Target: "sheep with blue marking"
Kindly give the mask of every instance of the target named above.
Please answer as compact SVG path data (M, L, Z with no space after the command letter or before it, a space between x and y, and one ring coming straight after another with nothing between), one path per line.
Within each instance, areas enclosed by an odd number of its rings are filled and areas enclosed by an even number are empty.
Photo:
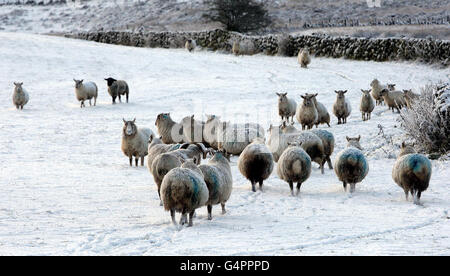
M404 191L407 201L409 193L413 196L414 204L419 205L422 192L424 192L429 187L432 171L432 166L430 160L426 156L417 153L412 146L402 143L401 151L392 171L392 177L396 184L400 186Z
M84 80L78 80L74 79L75 85L75 92L77 100L81 102L80 106L81 108L85 107L85 101L89 99L89 104L92 105L90 100L94 99L94 106L96 106L96 101L98 94L98 89L97 85L93 82L84 82Z
M23 109L24 106L28 103L29 99L29 95L27 91L23 87L23 82L19 83L14 82L15 87L12 99L13 103L17 110L18 108Z
M259 189L262 190L264 180L266 180L271 174L273 170L274 164L273 156L272 154L265 144L265 139L257 138L243 150L238 160L238 167L241 174L251 182L253 192L256 192L256 183L259 183Z
M161 199L165 210L170 212L173 224L177 225L175 218L175 213L177 212L181 213L180 225L184 225L188 221L187 216L189 213L189 220L188 225L189 227L193 226L193 217L196 209L205 205L209 198L209 192L201 170L192 161L186 161L181 167L175 168L168 172L161 184Z
M182 144L164 144L161 139L160 139L154 136L156 135L152 133L149 138L148 147L147 165L150 171L151 174L152 172L152 164L155 158L160 154L176 150L180 148Z
M288 183L290 187L292 196L294 196L294 192L293 183L297 183L297 189L296 194L297 196L300 192L301 185L310 177L312 167L311 164L311 159L309 155L301 148L301 142L291 142L288 147L283 153L280 157L277 166L277 173L280 178Z
M199 168L202 171L205 182L209 191L209 198L206 204L208 212L208 219L212 221L212 206L220 203L222 208L222 214L226 213L225 205L231 195L233 182L231 170L228 157L225 153L220 151L216 151L213 156L208 162L207 164L200 165Z
M347 137L348 144L346 149L340 152L336 157L334 165L334 169L337 176L339 180L343 182L343 186L345 191L347 191L347 184L350 184L350 192L354 193L356 184L362 182L367 175L369 171L369 165L364 155L361 151L362 147L361 148L360 141L361 137L360 136L357 138L351 138Z
M117 80L113 78L110 77L104 80L107 80L108 92L112 98L112 102L113 104L117 103L115 101L118 96L119 102L121 102L121 95L125 95L126 97L126 101L128 104L129 98L129 87L125 80Z

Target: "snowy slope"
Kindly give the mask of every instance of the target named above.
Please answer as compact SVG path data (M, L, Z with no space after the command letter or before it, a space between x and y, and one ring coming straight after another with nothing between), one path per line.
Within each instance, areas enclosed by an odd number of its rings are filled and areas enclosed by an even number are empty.
M423 208L405 201L403 191L394 184L391 178L391 170L397 150L378 135L377 124L383 124L386 135L391 135L397 145L404 137L395 116L385 107L377 107L370 122L362 122L359 110L360 88L367 89L374 76L384 82L395 82L398 88L418 88L431 81L448 80L450 72L410 63L388 63L360 62L337 59L313 59L310 70L302 70L293 58L246 56L238 57L209 52L189 53L183 50L133 48L60 38L24 34L0 33L0 91L3 99L0 104L0 254L134 254L138 255L247 254L293 255L304 254L446 254L450 254L449 189L450 161L433 161L433 175L429 190L422 195ZM221 215L218 206L213 209L214 221L206 221L206 208L199 209L192 228L176 229L171 223L169 214L160 207L155 185L146 167L130 168L120 149L122 117L129 119L136 117L138 126L154 128L156 114L169 111L176 121L189 114L203 115L213 113L234 121L256 120L268 128L270 123L278 124L275 92L285 91L299 100L302 92L319 92L318 98L330 110L335 97L334 89L347 89L354 110L346 126L338 126L333 116L331 131L335 134L337 143L335 154L344 148L346 135L353 136L362 135L362 143L370 164L370 173L352 197L345 193L333 172L327 168L323 177L315 164L311 177L302 187L302 195L297 198L291 197L288 186L273 173L262 192L252 193L250 185L238 172L236 158L232 159L234 187L226 215ZM80 109L73 90L73 77L96 81L99 87L98 106ZM128 81L131 91L129 104L112 105L103 78L111 75ZM23 111L16 111L11 101L14 81L23 81L32 98Z

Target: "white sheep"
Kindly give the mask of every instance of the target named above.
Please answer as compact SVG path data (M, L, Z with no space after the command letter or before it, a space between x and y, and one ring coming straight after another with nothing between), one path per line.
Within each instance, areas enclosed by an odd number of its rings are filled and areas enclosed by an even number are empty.
M184 140L188 142L189 143L203 143L205 142L203 136L203 131L205 123L194 119L194 115L191 116L188 116L182 119L183 120L179 123L182 125L182 131L184 136Z
M161 184L161 199L165 210L170 212L173 224L177 224L175 220L175 212L178 212L182 214L179 224L184 225L187 221L187 214L189 214L189 220L188 227L193 226L193 217L196 209L202 207L207 203L209 196L209 192L201 170L193 162L187 161L179 168L175 168L168 172Z
M350 103L345 97L345 93L347 93L347 90L340 90L335 92L337 95L336 101L333 105L333 113L338 119L338 124L345 124L347 123L347 119L350 115L352 110Z
M127 121L123 119L124 124L122 138L122 144L121 148L123 153L129 158L130 166L132 166L132 157L135 156L135 163L137 167L139 158L141 158L141 166L144 166L144 158L148 153L148 145L149 137L154 134L150 129L146 128L138 128L135 123L136 119L132 121Z
M13 103L16 107L16 109L23 109L24 106L28 103L29 99L29 95L27 91L23 87L23 82L19 83L14 82L15 87L14 90L12 99Z
M117 97L119 98L119 102L121 102L121 95L125 95L126 97L126 101L128 104L129 98L129 87L127 83L123 80L117 80L113 78L109 78L105 79L107 81L108 91L109 94L112 98L112 103L115 104L115 101Z
M302 95L300 96L304 99L303 100L302 104L299 104L297 108L296 117L297 121L302 125L302 130L309 129L311 129L318 119L319 118L317 109L312 98L313 98L313 95Z
M302 49L304 50L299 51L298 56L298 62L301 66L303 68L307 68L307 67L310 63L311 62L311 58L309 53L309 49L307 48Z
M325 106L321 103L317 101L317 99L318 93L314 94L310 94L306 93L306 96L312 96L312 98L311 98L317 110L318 114L318 118L316 122L315 121L316 128L317 128L319 124L327 124L329 128L330 126L330 115L328 112L328 111Z
M176 150L180 148L182 144L164 144L161 139L160 139L154 136L156 135L152 133L149 138L148 145L148 149L147 164L148 168L151 174L152 172L152 164L155 158L160 154Z
M379 81L378 79L374 79L371 83L370 85L371 87L371 93L372 97L376 100L376 105L382 105L384 101L381 95L380 94L383 89L387 89L388 88L387 85L382 85Z
M85 105L84 101L89 100L89 104L92 105L91 103L91 99L94 99L94 106L96 106L96 100L98 96L98 89L97 85L93 82L84 82L84 80L78 80L74 79L75 85L75 92L77 100L81 102L80 108L85 107Z
M388 107L390 109L391 109L393 113L396 108L399 114L401 109L407 105L406 102L403 92L399 91L391 91L387 89L383 89L380 93Z
M259 187L262 191L263 182L271 175L274 166L273 164L274 162L272 154L267 147L264 140L265 139L257 138L252 143L245 147L238 160L238 167L241 174L251 182L253 192L256 192L256 183L259 183Z
M329 168L329 169L333 169L332 163L331 160L331 156L334 151L335 144L335 140L334 135L330 132L326 130L320 129L313 129L315 130L311 130L311 132L318 136L322 141L324 148L325 159L328 164Z
M360 110L362 114L362 119L363 121L370 120L371 118L371 114L373 111L375 107L375 104L373 99L370 94L370 90L365 90L361 89L361 90L363 94L361 98L360 105Z
M160 113L157 117L155 124L162 140L165 144L170 144L187 142L183 134L183 129L182 125L177 123L172 120L169 113Z
M413 93L414 92L410 89L411 90L403 90L405 102L408 109L412 109L411 108L413 104L413 103L419 99L420 95Z
M295 114L296 114L297 104L295 100L287 97L287 93L277 93L275 94L279 97L278 102L278 112L283 122L286 119L289 123L289 119L290 117L292 122L293 122Z
M260 133L257 129L248 127L248 128L242 127L244 128L234 127L227 127L223 133L220 129L218 132L218 146L219 150L222 150L229 154L236 155L240 155L243 151L247 145L248 145L256 138L263 138L264 136L260 134Z
M195 46L195 41L194 41L190 39L188 39L185 44L185 49L186 49L190 52L192 52L195 48L196 44Z
M231 195L233 179L232 178L231 168L226 154L220 151L216 151L213 156L208 162L207 164L200 165L199 168L203 173L204 179L209 191L209 198L206 204L208 212L208 219L211 220L212 218L212 206L220 203L222 208L222 214L226 213L225 205Z
M280 178L288 183L290 187L292 196L294 196L293 182L297 182L297 190L296 194L299 195L301 186L310 176L311 172L311 160L309 156L300 146L301 142L294 142L289 144L288 148L284 151L279 160L277 166L277 173Z
M352 194L355 190L355 184L362 182L367 175L369 171L369 165L364 155L361 151L361 147L359 143L361 138L360 136L357 138L351 138L347 137L348 144L346 149L342 150L336 157L334 165L334 169L337 176L339 180L343 182L343 186L345 191L347 191L347 184L350 184L350 191Z
M392 177L396 184L400 186L405 191L406 201L410 192L414 199L414 204L420 205L420 198L423 191L427 190L431 178L432 168L430 160L425 156L421 154L417 154L413 147L402 143L401 151L397 160L393 167L392 173Z

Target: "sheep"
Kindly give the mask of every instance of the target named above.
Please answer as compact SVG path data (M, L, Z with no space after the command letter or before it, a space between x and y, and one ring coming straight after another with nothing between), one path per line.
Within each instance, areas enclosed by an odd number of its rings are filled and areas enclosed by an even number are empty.
M312 95L312 100L317 110L318 114L318 118L315 124L317 129L319 124L327 124L329 128L330 126L330 115L327 110L325 106L322 103L318 102L316 97L318 96L318 93L314 94L310 94L306 93L306 95Z
M136 119L132 121L127 121L123 119L124 124L123 128L122 141L122 145L121 147L122 151L129 159L130 166L132 166L132 157L135 156L135 163L137 168L139 158L141 158L141 166L144 166L144 158L148 153L148 145L149 137L154 134L150 129L146 128L138 128L135 123Z
M209 198L206 204L208 212L208 219L212 221L212 206L220 203L222 208L222 214L226 213L225 205L230 197L232 190L232 182L233 184L231 169L228 157L225 153L220 151L216 151L213 156L208 162L207 164L200 165L199 168L203 173L204 179L209 191Z
M222 122L218 116L212 115L207 115L207 120L203 128L203 138L204 142L208 144L215 149L219 149L219 143L222 144L225 140L224 136L226 133L230 134L234 133L238 136L245 136L246 129L252 129L250 137L263 137L265 136L265 132L263 127L259 124L254 123L240 124L232 124L228 122ZM243 145L244 149L248 143ZM233 142L233 139L229 140ZM256 134L254 133L256 129ZM227 136L233 136L229 135Z
M204 145L200 143L194 144L186 144L188 143L181 145L179 149L157 155L152 162L150 172L151 170L154 180L155 184L157 185L158 191L159 196L161 196L160 191L161 184L165 176L168 172L174 168L180 167L182 163L188 160L192 159L199 165L203 156L203 159L205 159L208 152Z
M14 90L12 99L13 103L17 110L19 108L23 110L23 107L28 103L29 99L29 95L27 91L23 87L23 82L19 83L14 82L15 87Z
M387 87L387 89L390 91L395 91L395 88L396 84L389 84L388 82Z
M155 124L161 137L161 140L166 144L171 144L183 142L187 142L183 134L183 130L182 125L177 123L172 120L169 113L160 113L157 117Z
M235 42L237 41L233 42L232 47L232 53L235 55L240 55L240 46L239 42Z
M431 178L432 170L431 162L426 156L417 153L412 146L406 145L403 141L401 151L393 167L392 173L392 177L396 184L402 188L403 188L407 201L409 193L410 192L414 200L414 204L420 205L420 198L423 191L427 190Z
M288 124L285 122L283 122L283 123L280 127L281 132L286 134L293 133L300 133L301 131L296 128L293 123L289 124Z
M283 122L286 117L286 119L289 123L289 118L290 116L293 123L295 114L296 114L297 104L295 100L287 97L287 93L277 93L275 94L279 97L278 102L278 112Z
M189 220L188 225L189 227L193 226L193 217L196 209L202 207L207 203L209 196L209 192L206 184L204 180L202 172L193 162L187 161L179 168L175 168L168 172L161 184L161 199L165 210L170 212L173 224L177 225L175 218L175 212L180 212L182 215L180 220L180 224L183 225L187 222L187 214L189 214Z
M385 85L381 85L379 81L376 79L375 79L371 82L370 87L371 85L371 93L372 97L376 100L376 105L382 105L384 101L380 93L383 89L387 89L388 87Z
M186 49L190 52L192 52L195 48L195 42L193 40L189 39L188 39L185 44L185 49Z
M117 103L115 101L117 97L119 98L119 102L121 102L121 95L125 95L126 97L126 101L128 104L129 98L129 88L127 83L123 80L117 80L113 78L107 78L103 80L107 80L108 92L109 94L112 98L112 102L113 104Z
M205 143L204 139L203 138L203 131L205 123L203 122L197 121L194 119L194 115L190 116L188 116L182 119L181 123L182 127L182 131L184 136L184 140L188 142L189 143L193 143L198 142Z
M309 53L309 49L308 48L304 48L304 49L299 51L298 56L298 62L301 66L303 68L307 68L307 67L310 63L311 62L311 58Z
M314 97L311 95L300 95L303 99L303 103L297 106L296 118L298 122L302 125L302 130L309 129L311 129L318 119L319 118L317 109L312 99Z
M270 133L268 144L270 151L273 155L274 161L279 163L279 158L287 147L289 143L297 142L297 143L301 142L301 147L307 152L311 159L313 161L319 164L322 174L324 174L324 164L326 161L326 157L324 145L321 139L317 135L310 131L304 131L296 133L283 133L280 127L275 127L271 126L269 129Z
M148 168L151 174L152 172L152 164L155 158L160 154L176 150L180 148L182 144L163 144L163 142L153 134L151 134L149 138L148 145L148 149L147 164Z
M363 94L360 103L360 110L362 114L362 119L363 121L370 120L371 118L371 114L375 107L375 103L374 103L373 99L370 94L370 90L365 90L361 89L361 90Z
M218 146L219 150L222 150L229 154L236 155L240 155L244 151L245 147L251 143L254 139L260 137L264 138L257 129L249 127L248 128L242 127L227 127L224 132L219 129L218 134Z
M89 100L89 104L92 105L91 102L92 97L94 100L94 106L96 106L96 101L98 94L98 90L97 85L93 82L84 82L84 80L79 80L73 79L75 83L75 92L77 100L81 102L80 108L81 106L81 108L85 107L84 101Z
M333 169L332 163L330 158L333 152L334 152L335 140L334 135L330 132L326 130L318 129L317 129L310 131L319 137L322 141L324 148L325 159L328 164L329 168L329 169Z
M259 183L260 190L262 190L263 182L265 180L270 176L273 170L273 158L272 154L266 146L264 139L257 138L243 150L238 160L238 167L241 174L251 182L253 192L256 192L256 183Z
M300 146L301 143L292 142L294 143L289 143L288 147L282 154L277 165L277 173L280 178L288 183L290 187L291 191L291 195L294 196L293 182L297 182L297 189L296 194L297 196L300 192L301 185L310 177L311 171L311 158Z
M411 109L413 103L420 97L419 95L412 92L412 90L403 90L404 97L406 104L407 108L410 109Z
M347 191L347 184L350 184L350 191L352 194L355 190L355 184L362 182L367 175L369 171L369 165L364 155L361 151L360 141L361 137L360 136L357 138L351 138L347 137L348 144L346 149L342 150L336 157L334 165L334 169L337 176L339 180L343 182L343 186L345 191Z
M347 93L347 90L340 90L334 92L338 95L337 96L336 100L333 106L333 113L338 119L338 124L346 124L347 122L347 117L349 117L351 113L352 109L349 101L347 101L345 97L345 93Z
M396 108L399 114L400 113L400 109L405 106L406 106L406 101L404 95L401 91L391 91L387 89L383 89L380 93L388 107L390 109L391 109L393 113Z

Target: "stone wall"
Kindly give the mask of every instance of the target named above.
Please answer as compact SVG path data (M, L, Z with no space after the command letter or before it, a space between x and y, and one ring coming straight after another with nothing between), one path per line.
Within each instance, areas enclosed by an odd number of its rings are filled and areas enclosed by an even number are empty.
M219 30L184 33L176 32L145 33L141 32L92 32L73 34L67 34L66 37L82 39L104 43L138 47L179 48L183 47L187 39L194 39L198 46L208 50L230 52L234 41L239 42L244 54L254 54L261 53L269 55L276 55L295 56L302 47L308 47L313 55L323 57L344 58L358 60L387 61L397 60L416 61L428 63L438 63L445 67L450 66L450 41L445 41L425 39L381 38L373 39L346 37L334 37L323 35L308 35L290 36L284 35L248 36L237 33Z

